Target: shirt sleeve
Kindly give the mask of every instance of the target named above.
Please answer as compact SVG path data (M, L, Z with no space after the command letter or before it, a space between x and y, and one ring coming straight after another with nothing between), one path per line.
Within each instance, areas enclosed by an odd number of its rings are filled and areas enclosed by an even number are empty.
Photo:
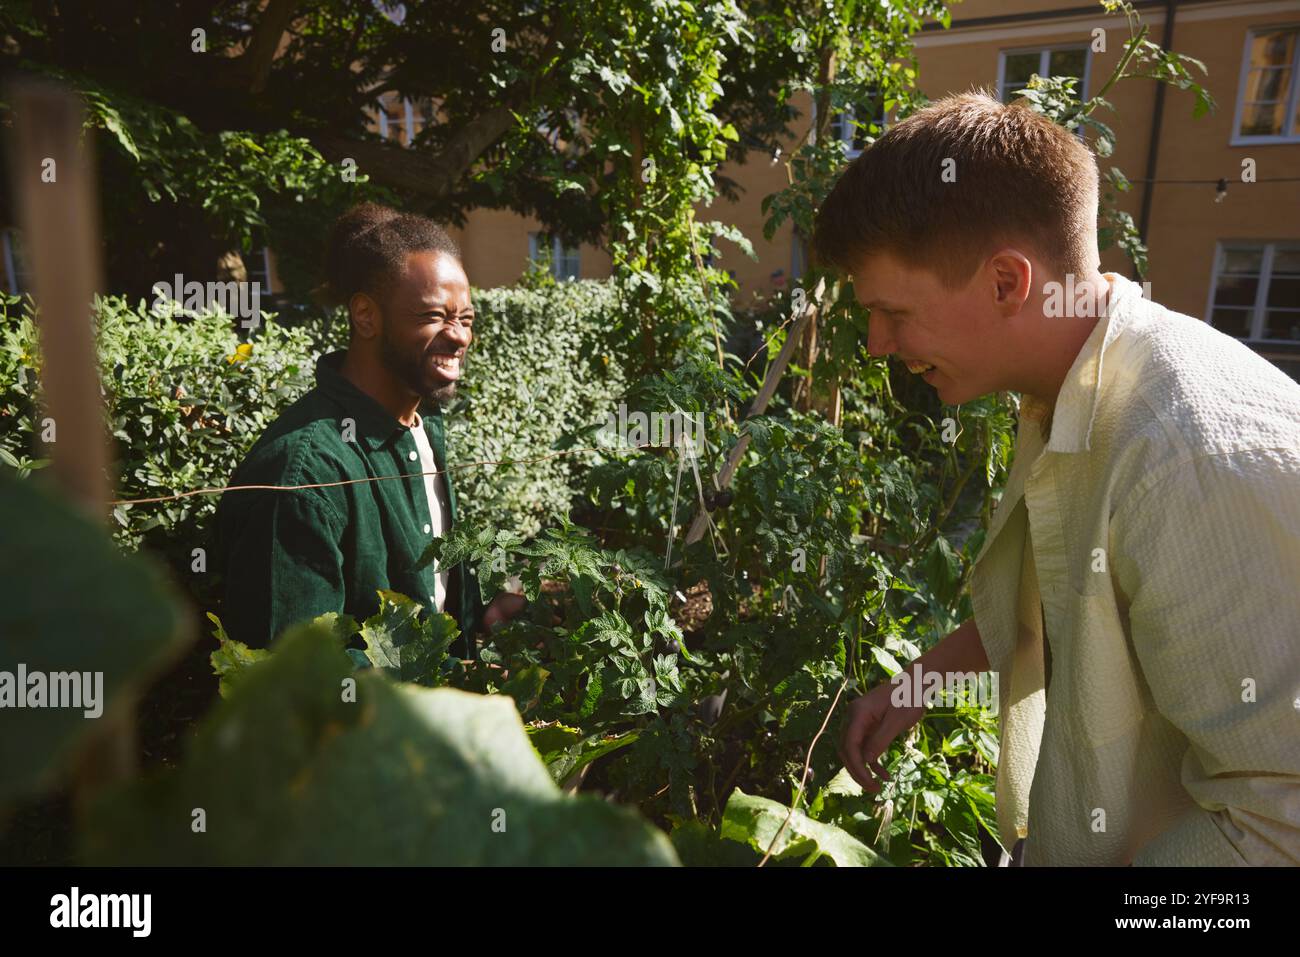
M1187 737L1181 781L1195 805L1137 853L1135 865L1271 865L1300 863L1300 604L1300 449L1270 449L1205 456L1183 464L1150 487L1132 507L1122 506L1113 524L1112 568L1130 602L1128 610L1133 647L1158 711Z
M332 611L345 610L344 559L339 543L342 525L330 504L300 490L264 493L242 514L238 527L230 531L226 554L225 599L223 605L223 623L231 637L254 647L266 647L286 627Z

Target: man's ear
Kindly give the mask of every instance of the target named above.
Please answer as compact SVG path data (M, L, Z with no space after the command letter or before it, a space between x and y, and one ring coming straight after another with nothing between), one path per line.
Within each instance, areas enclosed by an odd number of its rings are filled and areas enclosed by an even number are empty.
M996 302L999 308L1008 315L1018 313L1031 296L1031 287L1034 280L1033 264L1024 254L1014 248L1006 248L995 254L987 263L994 286Z
M349 313L353 334L363 339L371 339L380 335L382 331L382 313L378 304L374 299L364 292L358 292L353 295L348 303Z

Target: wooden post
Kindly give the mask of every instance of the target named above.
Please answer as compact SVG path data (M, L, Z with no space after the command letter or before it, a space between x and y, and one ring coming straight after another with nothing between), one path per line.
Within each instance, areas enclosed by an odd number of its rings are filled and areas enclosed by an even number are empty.
M88 133L83 144L84 114L80 99L67 89L45 81L24 80L10 87L14 137L10 161L29 272L32 278L43 357L41 383L49 418L53 420L54 440L50 445L51 475L73 501L100 521L106 520L108 454L104 428L92 303L101 282L98 217L92 144ZM96 789L129 776L135 767L134 716L130 710L104 714L95 733L89 737L76 769L76 804L80 811Z
M790 330L780 352L769 368L759 392L745 419L763 414L782 377L794 351L802 340L803 331L816 317L825 289L825 279L822 278ZM719 486L724 489L729 485L750 441L748 433L742 435L730 452L718 477ZM701 538L707 526L706 512L700 511L696 516L687 534L686 545L692 544Z
M43 358L42 385L49 416L54 420L55 440L51 447L51 474L72 499L102 520L107 499L107 456L91 305L100 280L97 218L91 160L79 147L83 121L81 104L71 93L49 84L30 81L13 86L14 149L11 159L24 250L36 300Z

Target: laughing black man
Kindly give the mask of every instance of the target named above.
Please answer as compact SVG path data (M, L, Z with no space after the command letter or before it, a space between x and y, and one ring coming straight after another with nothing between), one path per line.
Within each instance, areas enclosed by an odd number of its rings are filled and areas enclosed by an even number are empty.
M266 429L232 477L230 485L320 486L285 490L229 490L217 512L217 555L225 575L222 621L230 637L254 647L266 647L286 626L334 611L362 619L376 612L379 589L393 590L457 619L463 634L452 653L467 657L473 653L473 631L512 618L524 605L521 596L501 594L484 611L476 583L463 566L442 570L415 567L429 543L448 532L457 519L457 499L448 471L442 408L454 395L473 339L474 307L458 247L445 230L429 219L369 203L351 208L332 227L326 261L327 287L333 299L349 310L349 348L319 357L315 385ZM363 481L398 474L406 478Z

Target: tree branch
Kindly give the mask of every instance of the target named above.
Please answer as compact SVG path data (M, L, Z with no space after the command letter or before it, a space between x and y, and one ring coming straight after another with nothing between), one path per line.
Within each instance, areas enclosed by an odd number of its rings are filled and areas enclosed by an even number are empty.
M475 117L456 133L442 150L435 153L409 149L374 141L349 139L326 133L312 135L312 140L326 157L336 161L346 158L353 158L361 170L381 184L432 199L441 199L451 192L486 149L511 128L516 121L513 112L505 106L497 106Z
M298 0L269 0L247 46L241 55L232 61L231 74L241 86L251 93L258 94L264 91L272 64L279 49L281 38L293 19Z

